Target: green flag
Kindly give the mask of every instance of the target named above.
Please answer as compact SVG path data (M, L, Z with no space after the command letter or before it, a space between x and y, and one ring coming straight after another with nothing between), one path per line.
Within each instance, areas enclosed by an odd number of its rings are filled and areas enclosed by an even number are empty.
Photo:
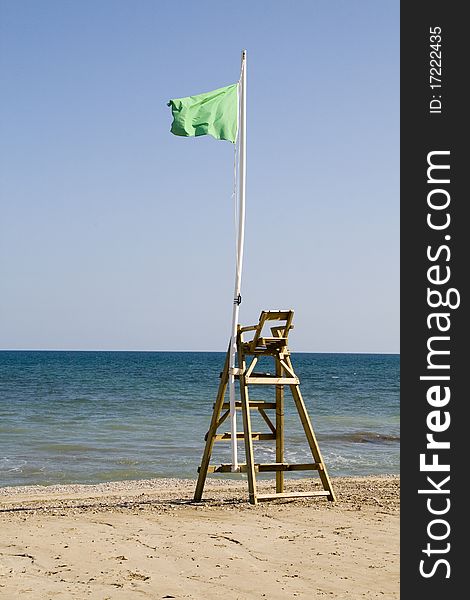
M171 107L173 118L171 132L176 135L188 137L206 135L211 135L216 139L227 140L235 143L238 126L238 84L233 84L207 93L171 100L167 104Z

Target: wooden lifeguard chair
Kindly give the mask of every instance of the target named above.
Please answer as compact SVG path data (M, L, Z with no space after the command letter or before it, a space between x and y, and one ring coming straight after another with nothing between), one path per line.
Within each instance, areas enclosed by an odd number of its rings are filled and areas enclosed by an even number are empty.
M243 419L243 432L237 434L237 439L244 439L246 463L239 465L239 472L248 474L249 502L255 505L259 501L283 498L326 496L331 502L336 499L300 390L300 382L293 368L288 347L288 334L292 327L293 310L281 310L279 311L262 311L257 325L242 327L238 326L237 344L238 367L236 371L236 378L239 382L240 400L236 402L236 408L241 410ZM230 346L227 354L209 429L205 438L206 442L198 477L194 498L197 503L201 500L207 473L231 472L233 465L225 464L218 466L209 465L213 448L215 442L231 440L231 433L218 434L217 431L230 414L230 404L224 400L229 378ZM284 461L284 386L289 387L307 439L313 459L313 463L299 464L290 464ZM284 472L317 470L323 487L323 491L297 492L284 492ZM276 440L276 462L267 464L255 463L253 442L259 440ZM256 472L276 472L276 493L268 494L257 494ZM249 400L249 387L259 385L275 385L275 402ZM250 410L257 410L271 431L265 433L252 432ZM266 356L274 360L275 373L256 373L254 369L259 359ZM277 325L270 328L270 337L263 337L263 328L270 321L278 321ZM253 339L244 342L244 333L254 331ZM274 424L267 411L276 411Z

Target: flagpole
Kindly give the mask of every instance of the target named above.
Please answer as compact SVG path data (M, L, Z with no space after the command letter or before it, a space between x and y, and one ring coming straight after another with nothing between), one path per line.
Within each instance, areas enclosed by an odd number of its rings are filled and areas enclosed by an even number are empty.
M229 389L231 433L232 472L239 472L237 440L237 428L235 400L235 362L237 350L237 329L239 314L239 308L241 300L241 281L243 257L245 218L246 161L246 50L242 50L241 59L241 73L239 91L240 112L239 147L239 203L238 226L235 280L234 298L232 320L231 347L229 377Z

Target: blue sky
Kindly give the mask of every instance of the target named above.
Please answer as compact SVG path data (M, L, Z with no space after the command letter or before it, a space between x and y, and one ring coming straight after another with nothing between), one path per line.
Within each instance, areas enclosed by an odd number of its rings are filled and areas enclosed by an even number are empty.
M255 323L262 309L293 308L296 312L291 348L302 352L399 352L399 1L287 1L208 1L169 3L145 0L18 1L0 0L0 196L0 349L225 350L230 332L234 271L234 232L232 192L233 149L230 143L206 137L180 138L169 134L171 119L167 99L205 92L238 80L241 48L248 49L247 120L247 218L241 323Z

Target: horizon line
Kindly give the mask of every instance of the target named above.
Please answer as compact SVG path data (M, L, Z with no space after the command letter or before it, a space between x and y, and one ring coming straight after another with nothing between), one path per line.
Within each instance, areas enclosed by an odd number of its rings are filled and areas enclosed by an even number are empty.
M48 348L44 349L30 348L16 348L12 349L4 348L0 348L0 352L116 352L157 353L167 353L171 352L178 353L218 353L225 354L227 351L211 350L159 350L127 349L66 349ZM401 352L387 351L329 351L317 350L313 351L301 350L291 350L292 353L325 354L376 354L395 355L399 356Z

